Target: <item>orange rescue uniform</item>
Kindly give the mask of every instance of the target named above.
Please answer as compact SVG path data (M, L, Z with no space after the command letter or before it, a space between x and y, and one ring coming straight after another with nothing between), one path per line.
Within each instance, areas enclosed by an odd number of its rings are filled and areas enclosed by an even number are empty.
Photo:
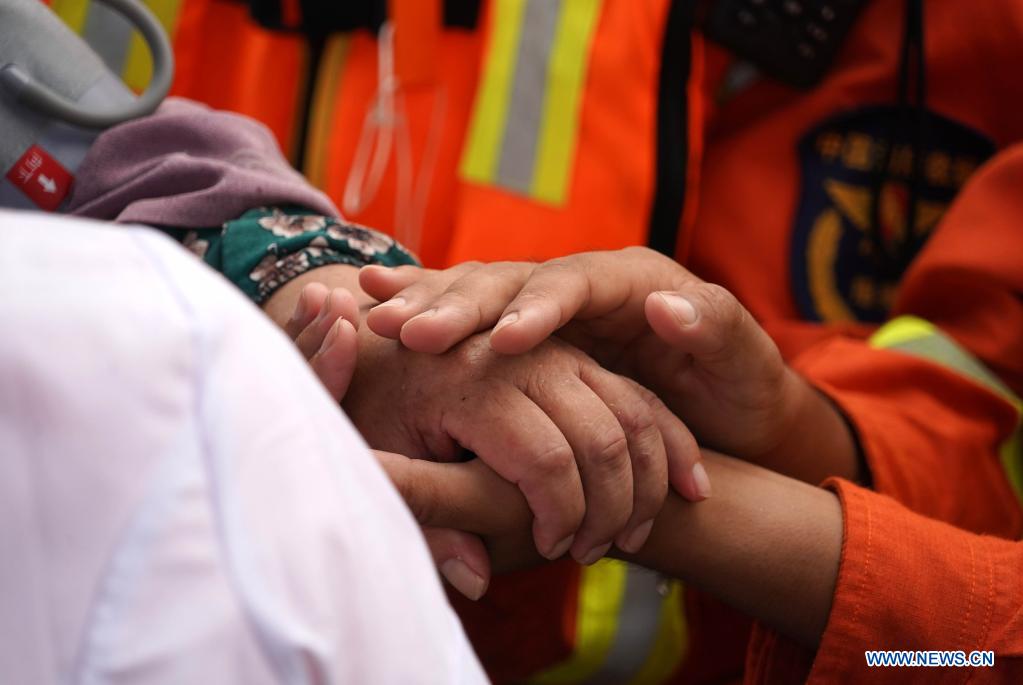
M840 495L845 519L843 558L830 617L819 648L813 653L769 631L757 627L749 643L745 681L750 684L863 682L893 684L925 679L930 682L1020 683L1023 673L1023 542L974 534L914 513L890 498L839 480L828 485ZM871 668L866 663L865 650L905 650L994 651L994 665L981 667Z
M864 351L846 340L836 340L810 364L809 373L830 375L828 393L851 401L850 415L857 417L878 490L891 496L882 496L839 480L827 484L840 495L845 522L842 561L829 621L816 655L762 628L755 629L747 658L746 681L763 683L790 682L902 682L914 673L904 668L867 668L864 650L993 650L995 667L970 669L970 682L1020 682L1023 677L1023 542L1019 541L1019 516L998 514L1011 500L1007 484L998 479L992 455L1001 439L1017 427L1019 403L993 376L964 378L962 371L946 370L920 358L921 348ZM1014 145L993 159L967 184L908 273L895 310L927 316L971 349L1018 389L1023 368L1018 352L1023 336L1022 274L1023 236L1019 229L1023 206L1023 145ZM963 669L942 669L944 679L966 677ZM940 675L929 667L927 677Z
M862 672L864 648L996 649L996 669L972 676L1010 679L1020 651L1020 550L1023 521L1017 497L1023 489L1016 432L1023 379L1023 307L1018 224L1023 217L1018 151L987 163L992 154L1023 138L1023 86L1011 66L1023 60L1023 4L1009 0L978 3L932 0L925 3L926 113L897 105L904 1L869 1L822 84L803 93L764 78L736 84L730 56L693 34L667 73L680 3L667 0L564 0L556 17L545 13L541 2L487 1L477 29L435 28L398 17L393 54L367 32L329 38L314 75L304 171L357 220L398 234L435 267L470 259L545 259L573 252L646 243L655 218L674 217L678 261L736 294L778 342L789 362L839 405L855 429L878 496L840 482L846 529L843 563L830 622L811 674L823 681ZM614 682L695 682L742 677L769 683L808 673L813 657L758 628L746 654L750 622L692 590L669 586L663 594L686 618L664 611L632 676L600 669L618 647L599 616L628 609L629 582L609 565L586 569L564 562L500 579L479 604L454 599L485 666L496 681L575 682L595 675ZM224 0L186 0L175 39L183 69L177 92L260 116L259 109L298 112L303 57L295 36L245 38L234 26L239 10ZM392 154L376 189L358 149L389 134ZM380 56L396 58L400 97L381 100ZM408 41L418 35L436 51L409 68ZM685 145L664 152L663 125L672 122L685 133ZM926 147L919 147L905 118L926 123ZM665 89L664 73L689 75Z
M969 9L957 2L926 3L927 108L944 119L929 119L936 138L923 166L926 186L913 227L906 227L905 175L882 191L881 212L889 236L908 231L932 236L907 272L888 282L864 267L871 189L869 165L895 113L884 106L895 101L903 2L879 0L868 5L824 82L807 94L764 80L748 86L708 113L695 225L681 229L678 258L700 276L726 286L740 298L777 341L789 362L839 405L855 427L876 490L896 499L910 510L968 531L1018 540L1023 529L1018 500L1019 479L1018 406L1010 397L1023 391L1023 286L1017 226L1023 209L1001 178L981 177L947 217L941 218L959 187L991 152L1022 139L1023 88L1008 66L1023 58L1023 5L1003 1ZM873 533L860 529L863 513L847 504L846 570L863 563L874 569L889 563L902 582L853 587L858 596L847 602L849 583L839 584L831 627L855 625L865 638L838 651L822 683L846 668L863 668L862 650L928 643L910 637L947 602L947 593L911 594L917 610L905 614L906 623L869 618L906 605L906 586L918 582L934 589L959 552L962 567L944 578L981 583L975 548L960 546L939 565L930 564L936 537L902 538L896 551L872 553L854 543ZM593 247L595 238L579 228L562 230L554 215L532 205L515 212L507 196L496 213L456 217L451 261L547 257ZM533 577L472 608L459 603L483 659L499 681L523 676L532 646L546 641L536 631L521 639L522 626L530 626L521 589L544 585ZM738 676L741 670L724 646L742 641L742 628L725 620L711 602L690 591L687 598L688 652L676 682ZM1004 622L991 630L1011 630L1023 597L991 585L991 613L932 624L916 633L950 649L996 649L1003 662L996 670L976 673L998 678L1011 671L1019 641L971 642L961 622L982 633L997 614ZM892 528L918 521L927 531L946 530L893 507L876 505L896 517ZM461 210L471 213L486 204L471 198L501 191L469 186ZM707 92L720 86L714 70L723 58L711 48L707 57ZM892 166L898 166L909 142L893 139ZM837 641L826 637L818 656L826 662ZM571 571L561 568L565 593L572 602ZM998 578L1004 578L1014 559L1002 554ZM767 668L754 659L746 676L755 678ZM519 619L518 627L496 630L508 616ZM977 545L999 545L984 537ZM885 568L871 572L890 579Z

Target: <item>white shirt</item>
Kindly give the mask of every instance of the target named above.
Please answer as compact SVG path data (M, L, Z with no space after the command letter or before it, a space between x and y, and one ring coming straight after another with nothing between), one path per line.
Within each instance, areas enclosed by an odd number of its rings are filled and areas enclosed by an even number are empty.
M0 212L0 683L478 683L487 681L446 598L416 523L347 419L320 386L288 339L225 281L159 233L39 214Z

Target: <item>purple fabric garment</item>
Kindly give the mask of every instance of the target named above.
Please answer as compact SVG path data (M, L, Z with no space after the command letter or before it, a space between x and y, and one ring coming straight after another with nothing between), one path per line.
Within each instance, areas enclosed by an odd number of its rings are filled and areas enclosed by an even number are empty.
M238 114L214 110L189 100L170 98L152 115L114 127L100 135L79 168L66 211L77 216L169 227L193 228L217 226L257 206L295 204L326 215L339 216L339 212L326 195L317 190L288 165L270 131L260 123Z

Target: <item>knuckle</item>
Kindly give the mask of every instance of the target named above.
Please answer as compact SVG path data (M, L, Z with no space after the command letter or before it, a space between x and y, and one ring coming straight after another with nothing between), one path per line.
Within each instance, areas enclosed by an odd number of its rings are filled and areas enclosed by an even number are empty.
M463 276L481 269L485 268L486 264L480 261L467 261L458 265L453 272Z
M547 497L547 503L544 508L552 511L551 520L564 528L566 533L576 530L582 522L586 514L586 505L582 486L579 480L571 475L577 470L573 451L567 443L551 445L533 455L532 462L527 476L519 480L518 486L534 505L538 502L537 498Z
M739 316L741 308L738 302L729 290L722 286L714 283L705 283L700 286L702 296L711 313L723 324L734 322Z
M620 403L616 409L616 413L620 424L627 435L641 435L655 429L655 420L652 409L648 401L637 392L635 395Z
M532 460L534 472L538 479L544 480L561 478L570 472L576 461L570 445L566 442L559 442L547 446L533 455Z
M505 261L491 262L489 265L490 268L503 275L527 275L538 269L539 263L528 261L517 261L503 260Z
M395 295L403 297L410 303L425 303L429 299L435 297L443 291L443 284L428 278L424 278L409 285Z
M659 396L648 388L633 381L633 387L640 397L645 403L651 412L651 417L664 411L668 411L666 406Z
M646 472L661 466L659 456L663 454L661 434L657 426L651 423L636 431L632 443L636 446L631 452L634 471L641 471Z
M559 303L556 309L549 290L539 290L534 285L530 285L515 296L512 302L508 304L508 309L513 311L532 310L539 310L545 318L551 310L561 316L561 308Z
M556 258L542 264L535 270L534 276L552 276L557 278L561 282L566 282L570 284L577 284L585 281L585 276L582 264L579 260L571 256Z
M499 383L496 372L495 361L495 355L485 334L477 334L468 337L444 354L445 371L448 375L446 381L450 385L454 382L473 380L481 381L489 375L491 383Z
M630 261L635 269L653 270L659 272L664 268L673 273L679 269L679 264L672 258L646 246L630 246L621 251L622 256Z
M651 506L658 506L666 493L668 483L667 472L667 456L660 430L654 410L643 396L637 391L636 396L636 408L622 414L619 420L628 437L629 457L633 474L633 482L637 502L652 502Z
M625 255L642 259L661 259L664 255L646 246L640 246L630 246L623 248L621 252Z
M574 260L573 256L561 256L546 261L539 265L538 270L560 270L569 269L572 267Z
M648 388L634 381L631 381L632 386L646 406L652 424L656 426L661 425L661 421L666 419L670 421L679 421L678 417L673 413L658 395Z
M725 288L716 284L709 283L701 285L701 296L710 318L718 329L717 334L722 348L727 347L728 343L734 341L744 328L748 314L731 292Z
M479 298L472 296L472 289L462 287L456 284L441 296L436 303L438 307L457 312L459 317L473 323L478 323L482 316Z
M638 490L641 486L653 493L661 491L667 487L668 477L668 462L666 449L660 432L653 428L643 439L644 448L637 450L638 454L633 454L634 481Z
M570 257L562 257L541 264L533 273L533 278L537 282L543 283L545 288L576 288L587 283L585 274L580 264Z
M588 465L602 472L614 472L624 469L629 461L628 442L626 435L619 425L608 429L595 440L588 456Z
M539 266L534 273L530 283L526 285L516 298L519 305L533 306L557 316L559 325L566 323L577 310L586 306L591 298L591 283L588 273L580 266L566 260L555 260Z

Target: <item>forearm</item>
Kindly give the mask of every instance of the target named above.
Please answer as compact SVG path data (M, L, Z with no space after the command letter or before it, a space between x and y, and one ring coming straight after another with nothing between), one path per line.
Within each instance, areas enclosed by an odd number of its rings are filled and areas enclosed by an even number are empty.
M656 522L646 546L636 555L622 557L693 584L809 647L816 647L827 621L835 585L842 545L842 515L838 499L831 493L737 460L707 453L704 462L715 488L713 497L694 506L671 493Z
M681 579L711 593L758 620L809 647L817 646L829 615L842 547L842 512L837 498L830 492L770 472L749 463L704 452L704 463L714 484L714 496L700 503L688 503L672 492L658 516L646 545L635 555L612 554ZM441 464L393 456L383 461L386 469L421 525L456 528L484 536L496 569L508 570L542 562L530 539L532 515L516 486L504 480L479 461Z

